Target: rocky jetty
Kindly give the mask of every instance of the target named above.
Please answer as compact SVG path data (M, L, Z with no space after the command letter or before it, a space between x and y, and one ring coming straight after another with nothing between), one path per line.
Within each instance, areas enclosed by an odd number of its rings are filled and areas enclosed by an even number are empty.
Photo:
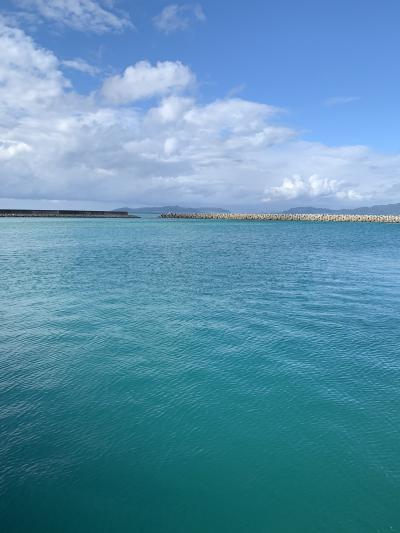
M160 214L161 218L180 219L204 219L227 220L262 221L302 221L325 222L359 222L400 223L400 215L361 215L339 214L289 214L285 213L277 214L244 214L222 213L168 213L166 214Z

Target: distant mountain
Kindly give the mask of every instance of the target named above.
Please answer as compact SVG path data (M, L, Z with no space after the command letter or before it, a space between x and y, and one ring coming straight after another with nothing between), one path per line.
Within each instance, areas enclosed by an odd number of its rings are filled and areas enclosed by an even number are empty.
M174 206L148 207L139 208L123 207L113 210L116 211L127 211L130 213L141 213L156 214L171 213L169 212L178 213L228 213L230 212L222 208L214 207L198 207L196 208L179 206Z
M330 214L339 213L339 209L338 211L327 208L321 208L309 206L310 207L299 207L291 208L282 212L285 214Z
M313 206L305 207L297 207L284 211L285 214L328 214L371 215L400 215L400 202L395 204L377 205L356 208L348 209L339 209L335 210L327 208L311 207Z

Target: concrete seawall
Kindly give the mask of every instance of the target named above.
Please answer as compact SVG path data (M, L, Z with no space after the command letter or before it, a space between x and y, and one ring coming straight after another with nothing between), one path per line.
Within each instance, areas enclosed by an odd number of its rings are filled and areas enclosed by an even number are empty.
M95 211L87 210L83 211L77 210L40 210L18 209L0 209L0 217L43 217L82 218L130 218L128 212L108 211ZM135 219L139 217L131 217Z
M177 213L160 214L161 218L180 219L234 220L255 221L303 221L326 222L359 222L400 223L400 215L350 215L328 214L230 214L207 214L195 213L191 214Z

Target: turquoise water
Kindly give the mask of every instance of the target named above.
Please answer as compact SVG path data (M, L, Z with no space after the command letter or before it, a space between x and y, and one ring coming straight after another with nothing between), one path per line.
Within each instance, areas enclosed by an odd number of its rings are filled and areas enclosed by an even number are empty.
M382 224L149 220L0 219L0 528L1 532L58 533L138 532L143 533L329 533L400 532L400 226Z

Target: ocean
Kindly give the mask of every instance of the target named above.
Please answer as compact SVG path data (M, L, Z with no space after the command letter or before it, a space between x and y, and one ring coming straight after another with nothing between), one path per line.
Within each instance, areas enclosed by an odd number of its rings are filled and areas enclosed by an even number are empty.
M176 220L145 218L136 220L62 219L0 219L0 531L6 533L387 533L400 530L400 226L392 224Z

